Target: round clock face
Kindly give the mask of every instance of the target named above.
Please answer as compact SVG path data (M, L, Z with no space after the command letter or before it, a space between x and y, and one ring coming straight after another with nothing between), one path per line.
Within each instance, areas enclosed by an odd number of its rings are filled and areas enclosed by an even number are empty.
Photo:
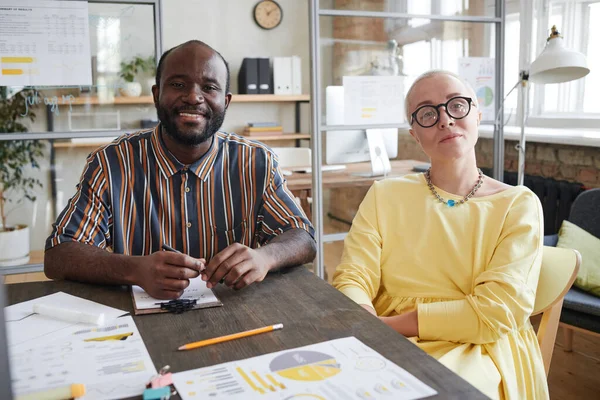
M281 22L283 15L282 9L279 4L274 1L270 0L265 0L260 2L255 6L254 11L254 17L255 21L261 28L266 29L272 29L278 26Z

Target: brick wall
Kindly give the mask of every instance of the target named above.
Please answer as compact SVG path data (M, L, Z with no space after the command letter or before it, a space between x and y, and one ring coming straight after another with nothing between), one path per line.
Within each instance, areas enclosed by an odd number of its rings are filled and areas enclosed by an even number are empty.
M600 187L600 148L593 147L527 142L525 167L526 174L534 175L581 183L589 187ZM428 161L427 157L422 151L420 147L410 135L400 133L399 140L398 158ZM480 167L493 167L493 139L480 138L476 146L477 162ZM518 154L515 148L517 141L505 141L505 170L517 172Z

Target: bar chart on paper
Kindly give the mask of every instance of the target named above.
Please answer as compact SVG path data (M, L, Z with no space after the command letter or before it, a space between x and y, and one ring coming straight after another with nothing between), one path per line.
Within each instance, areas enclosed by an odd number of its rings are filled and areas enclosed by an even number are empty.
M0 86L69 85L88 85L92 84L88 10L88 1L40 0L0 0Z
M274 399L288 400L297 399L333 400L343 399L374 400L387 398L402 399L417 399L437 394L434 390L353 337L349 337L233 362L178 373L173 376L174 385L184 400L211 398L244 399L253 398L269 400Z

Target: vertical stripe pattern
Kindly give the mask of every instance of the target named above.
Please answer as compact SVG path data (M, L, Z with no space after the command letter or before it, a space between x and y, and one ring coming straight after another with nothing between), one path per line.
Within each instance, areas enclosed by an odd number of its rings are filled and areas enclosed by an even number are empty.
M133 255L147 255L159 250L163 242L193 257L209 259L235 241L256 248L289 229L302 229L314 236L313 228L287 188L274 154L267 146L236 135L219 132L214 136L210 149L201 159L190 165L181 164L166 148L158 128L123 136L90 154L75 193L59 216L46 243L46 249L67 241L76 241L104 248L110 247L115 253Z

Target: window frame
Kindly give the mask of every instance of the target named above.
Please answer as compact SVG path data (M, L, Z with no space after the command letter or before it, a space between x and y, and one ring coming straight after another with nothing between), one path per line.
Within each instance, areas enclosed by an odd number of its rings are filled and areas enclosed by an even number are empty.
M522 1L519 16L521 32L519 64L522 70L529 70L531 62L543 51L549 31L550 11L552 4L562 5L565 10L563 17L563 27L557 27L565 39L565 45L569 48L577 48L575 43L583 43L578 50L587 54L587 44L589 25L589 12L582 16L582 12L586 10L586 5L599 2L592 0L536 0L532 1ZM585 92L585 78L559 85L557 111L544 111L544 105L546 89L544 85L530 84L530 98L527 121L527 126L542 128L583 129L600 130L600 112L573 112L565 111L575 98L578 108L583 108L583 104ZM536 15L537 23L537 28L534 32L534 18L527 17ZM511 118L508 124L515 125L515 120ZM520 97L517 106L521 110ZM526 55L528 48L531 48L530 53ZM588 23L580 23L585 19ZM510 4L515 0L509 0ZM516 121L521 120L517 117ZM598 135L600 139L600 131Z

